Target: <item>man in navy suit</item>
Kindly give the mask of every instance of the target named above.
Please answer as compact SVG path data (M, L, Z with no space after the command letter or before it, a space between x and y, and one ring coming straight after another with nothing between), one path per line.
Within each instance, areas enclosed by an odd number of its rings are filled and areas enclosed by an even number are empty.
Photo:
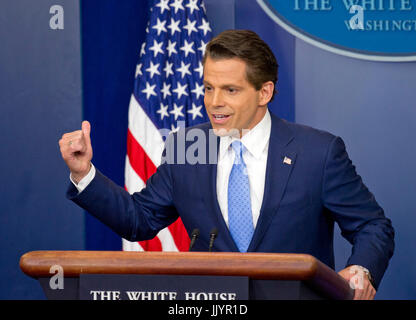
M167 140L162 163L141 192L131 195L104 176L91 164L92 154L89 122L83 121L81 130L65 134L60 141L61 154L71 171L71 183L67 196L109 226L124 238L133 241L150 239L180 216L189 234L197 227L201 232L193 250L208 250L210 230L214 227L219 230L213 249L217 251L308 253L334 269L333 237L334 221L339 224L343 236L354 246L346 268L338 273L349 282L359 271L363 276L362 286L355 291L355 299L372 299L391 258L394 248L394 231L390 221L360 178L347 154L342 139L325 132L279 119L268 111L267 105L274 97L278 65L270 48L253 32L245 30L230 30L220 34L207 45L204 63L205 106L210 122L170 135ZM197 152L197 162L186 159L182 164L178 159L192 146ZM187 139L180 148L179 138L192 133L192 137L206 137L197 141Z

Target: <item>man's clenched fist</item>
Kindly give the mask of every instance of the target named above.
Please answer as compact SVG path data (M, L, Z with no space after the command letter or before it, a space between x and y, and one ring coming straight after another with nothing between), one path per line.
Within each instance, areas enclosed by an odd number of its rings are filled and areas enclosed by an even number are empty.
M82 130L79 130L68 133L65 133L59 141L60 149L63 158L70 170L72 179L77 183L84 177L87 175L91 167L91 161L93 153L91 144L90 135L91 127L89 121L82 121Z

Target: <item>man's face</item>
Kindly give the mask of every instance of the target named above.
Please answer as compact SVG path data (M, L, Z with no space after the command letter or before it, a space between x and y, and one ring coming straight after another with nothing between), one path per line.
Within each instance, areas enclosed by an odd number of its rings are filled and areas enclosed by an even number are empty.
M252 84L248 82L246 75L246 63L242 60L238 58L213 60L209 57L205 60L204 71L204 77L205 95L204 99L206 110L213 128L218 135L236 134L236 128L241 135L242 129L252 129L255 125L261 121L266 111L268 99L264 105L264 93L262 89L257 91Z

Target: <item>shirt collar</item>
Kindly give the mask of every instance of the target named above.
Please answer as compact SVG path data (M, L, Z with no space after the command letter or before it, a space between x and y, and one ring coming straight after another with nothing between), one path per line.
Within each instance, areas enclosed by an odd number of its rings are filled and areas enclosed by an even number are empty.
M268 108L262 120L253 128L248 132L241 138L241 142L251 155L258 159L260 158L270 138L271 126L271 117ZM219 159L222 159L225 155L232 142L239 139L235 137L228 136L220 137L220 142Z

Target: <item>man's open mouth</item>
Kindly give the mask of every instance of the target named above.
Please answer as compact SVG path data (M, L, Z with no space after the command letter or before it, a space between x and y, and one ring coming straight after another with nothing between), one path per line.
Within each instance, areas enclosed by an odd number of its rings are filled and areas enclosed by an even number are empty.
M231 115L219 114L213 114L213 117L216 119L222 119L227 118Z

